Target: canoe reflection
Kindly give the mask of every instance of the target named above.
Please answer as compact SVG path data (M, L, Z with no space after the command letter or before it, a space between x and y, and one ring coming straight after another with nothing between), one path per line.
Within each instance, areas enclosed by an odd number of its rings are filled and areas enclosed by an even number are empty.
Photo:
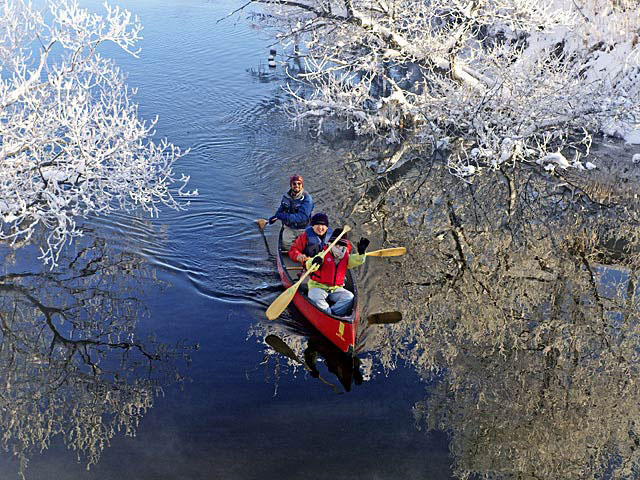
M317 368L317 364L318 354L322 357L328 370L337 377L346 392L350 392L352 384L361 385L363 380L360 370L360 360L357 356L346 354L335 347L326 339L320 335L311 335L304 353L305 364L309 367L311 376L318 376L319 372Z
M343 352L318 331L294 307L289 309L290 317L279 321L261 325L267 330L259 330L259 334L274 351L303 367L310 377L315 378L328 385L337 393L350 392L354 384L360 385L371 376L367 373L371 368L366 366L359 356ZM368 315L366 321L361 324L358 334L356 352L371 350L366 346L370 341L370 334L374 335L384 324L397 324L403 319L402 313L393 311ZM323 375L325 368L331 374L336 377L343 388L339 389L335 384L327 380Z
M342 393L335 385L323 377L317 365L318 355L322 358L329 372L335 375L346 392L350 392L352 383L360 385L364 379L359 369L361 363L359 357L348 355L341 351L322 336L310 334L307 345L303 353L303 359L300 359L284 340L273 334L269 334L264 341L277 352L291 359L304 367L311 377L316 378L333 388L336 393Z

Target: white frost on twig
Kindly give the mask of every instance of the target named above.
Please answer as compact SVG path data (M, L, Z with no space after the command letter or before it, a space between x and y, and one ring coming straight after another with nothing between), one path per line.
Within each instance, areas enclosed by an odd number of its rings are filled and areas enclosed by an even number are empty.
M259 0L270 13L259 17L271 29L299 66L286 86L294 101L285 107L295 123L309 122L320 130L332 120L360 135L375 136L393 144L407 138L433 146L443 137L452 137L457 148L476 150L479 165L496 169L519 162L533 162L555 152L578 156L570 162L551 158L557 168L580 168L595 133L603 132L624 138L631 143L640 142L640 101L640 21L635 0L588 0L580 3L579 12L573 0L541 2L502 0L476 2L441 0L423 1L371 2L367 0L306 0L302 2ZM458 167L468 165L469 152L459 154ZM458 175L466 169L451 169Z
M42 259L53 267L64 244L82 233L76 222L77 217L107 214L117 209L128 211L139 208L156 217L162 204L179 210L186 205L175 199L170 189L176 181L184 187L189 177L176 178L173 169L174 162L187 153L165 140L153 141L155 120L147 123L138 119L138 107L130 100L135 91L128 89L117 66L97 52L102 43L111 42L134 56L142 27L128 12L105 4L105 15L99 15L80 8L75 0L48 0L50 17L46 20L29 2L2 2L0 21L0 110L3 120L0 124L0 239L13 243L28 241L36 229L46 230L46 244L42 249ZM180 195L191 194L181 189Z

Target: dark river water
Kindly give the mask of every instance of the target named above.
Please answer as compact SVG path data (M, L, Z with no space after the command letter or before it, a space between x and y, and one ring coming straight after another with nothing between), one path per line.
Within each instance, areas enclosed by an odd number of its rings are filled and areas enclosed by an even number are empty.
M129 85L138 89L136 97L143 119L158 116L157 135L191 150L175 168L191 177L190 187L200 192L185 212L164 211L159 219L124 214L89 220L87 238L73 244L62 256L59 275L43 269L30 286L32 294L46 304L48 296L77 304L80 318L111 323L134 338L147 339L166 353L158 362L153 402L147 409L119 411L118 399L110 410L96 400L81 401L91 388L81 382L61 393L63 402L42 402L65 434L51 435L49 447L41 451L40 443L27 446L27 479L296 479L439 479L452 477L446 434L417 429L411 408L428 394L428 386L412 368L382 360L377 348L387 326L371 326L361 333L361 381L341 385L340 366L332 365L330 352L318 359L319 379L309 375L301 365L272 350L265 342L266 335L277 335L300 355L309 340L307 327L287 312L275 323L268 324L263 313L281 290L272 254L277 230L271 226L261 235L255 221L273 214L291 173L301 172L319 210L335 201L325 173L312 165L333 152L315 146L305 136L290 129L278 108L282 71L267 68L269 43L264 33L233 17L216 22L244 2L192 0L178 2L143 0L124 5L139 16L144 28L139 60L108 50L128 74ZM137 417L131 430L116 422L109 440L98 442L99 460L87 470L86 451L77 460L73 445L74 431L95 424L107 425L117 410L123 418ZM104 387L102 392L139 394L150 374L142 365L127 367L121 351L103 348L104 370L111 372L106 386L120 380L139 389ZM83 246L93 245L92 255L110 265L98 282L77 283L90 268L76 259ZM364 314L372 309L376 272L367 266L360 274ZM9 449L0 459L0 478L18 478L19 462ZM39 270L32 251L18 252L11 271ZM110 294L93 311L89 300L99 288ZM25 388L35 406L44 393L31 385ZM100 2L80 2L98 10ZM28 432L30 415L21 416ZM186 363L180 354L189 354L191 361Z

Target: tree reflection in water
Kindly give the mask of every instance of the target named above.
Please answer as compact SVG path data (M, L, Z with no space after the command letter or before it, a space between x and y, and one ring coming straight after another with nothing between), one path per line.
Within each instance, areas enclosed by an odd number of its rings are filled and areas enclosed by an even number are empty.
M11 272L10 262L5 262L5 272L0 277L0 371L0 420L3 448L19 459L22 475L32 453L46 449L55 437L62 437L68 448L76 451L79 460L86 461L88 468L99 460L100 454L117 432L134 436L138 424L164 386L184 380L179 372L189 360L190 346L182 344L170 346L153 339L140 340L136 334L137 321L147 313L142 300L145 290L159 282L140 256L111 251L102 240L89 240L60 262L61 268L56 271L43 270L25 273Z
M409 249L406 256L374 267L385 271L369 294L381 296L378 302L404 312L403 322L385 326L385 332L370 349L384 368L393 369L399 363L411 365L430 384L428 396L415 404L414 412L420 426L449 432L455 475L460 478L635 478L640 476L640 388L638 382L640 334L638 280L640 269L640 202L637 195L640 174L617 146L613 153L600 150L597 171L546 173L535 165L486 172L469 183L450 175L437 156L406 153L404 162L393 170L374 174L370 165L385 165L379 149L358 148L343 153L349 168L343 184L335 184L334 190L355 192L350 202L338 197L325 210L338 212L337 221L347 219L368 237L385 239L379 247L403 245Z
M449 432L455 473L459 477L479 476L489 478L560 478L637 477L640 472L640 415L638 375L640 334L637 284L640 265L639 225L637 189L607 181L606 173L597 178L582 176L549 177L532 167L490 175L471 184L451 179L434 164L430 176L415 175L413 180L406 179L369 200L382 206L369 219L370 228L381 225L390 234L410 242L410 266L395 264L399 271L386 277L403 279L385 291L391 302L395 292L404 292L399 302L409 320L389 327L389 350L381 353L381 358L399 358L415 366L423 377L440 379L427 398L415 404L415 415L421 425Z

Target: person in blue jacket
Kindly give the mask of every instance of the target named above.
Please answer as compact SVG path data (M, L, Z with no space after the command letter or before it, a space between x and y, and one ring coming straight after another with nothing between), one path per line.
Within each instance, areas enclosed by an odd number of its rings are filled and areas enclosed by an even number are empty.
M284 230L283 233L283 247L288 250L293 243L297 236L304 232L305 228L309 225L310 219L314 204L311 195L304 190L304 182L302 176L296 174L290 177L290 189L282 197L280 205L275 214L269 218L269 224L274 224L278 219L282 222Z

